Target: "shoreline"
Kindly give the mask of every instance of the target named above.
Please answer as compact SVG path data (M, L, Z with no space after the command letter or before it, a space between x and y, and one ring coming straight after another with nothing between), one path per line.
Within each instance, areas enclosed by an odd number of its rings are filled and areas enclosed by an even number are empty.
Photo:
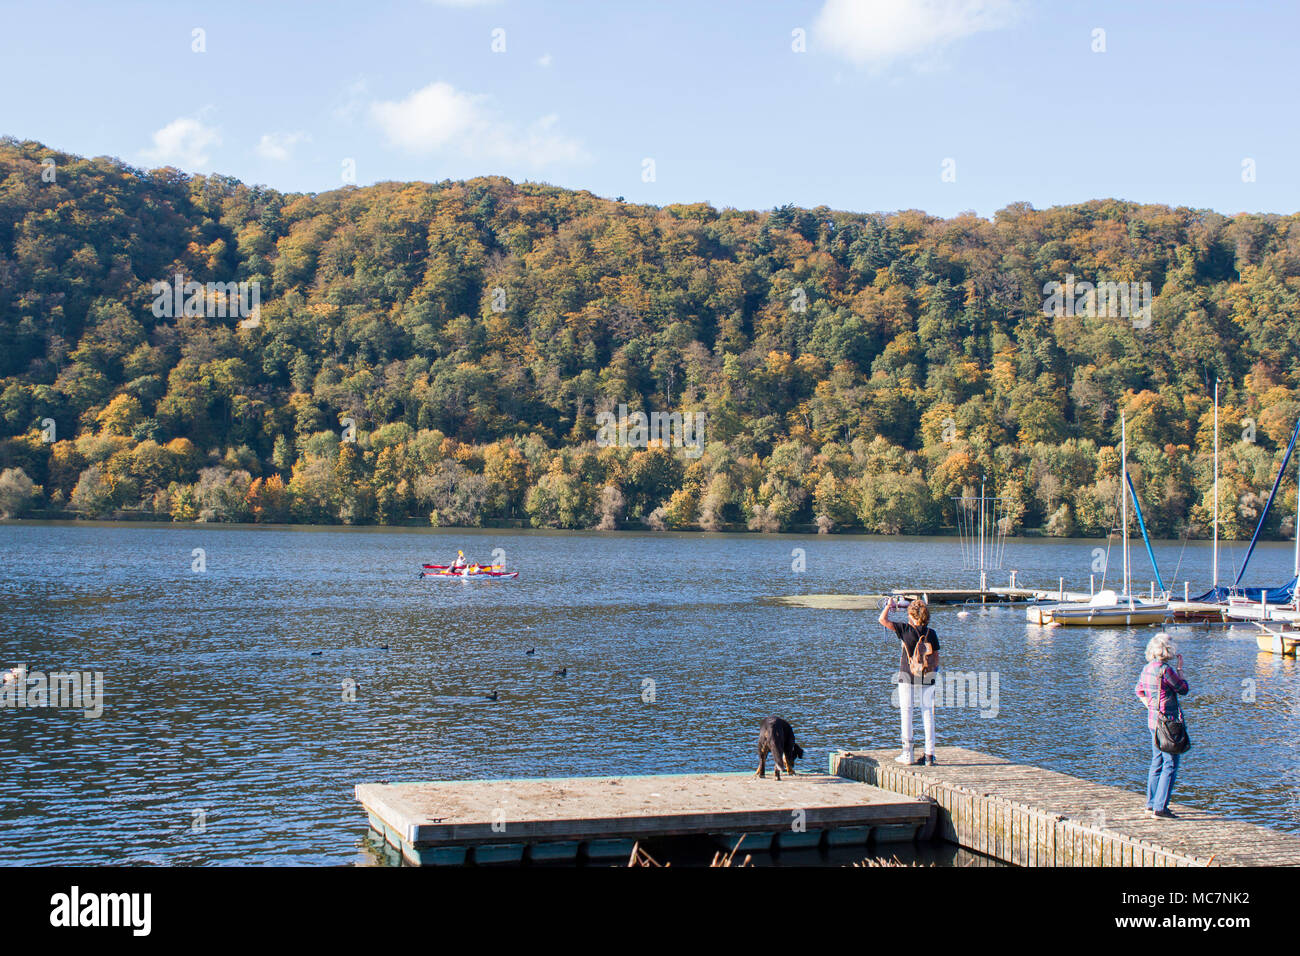
M697 527L655 529L641 522L628 523L616 529L538 527L528 524L526 519L498 519L479 525L433 525L415 520L389 524L371 523L334 523L326 524L307 522L178 522L165 517L141 513L125 513L109 517L97 518L32 515L0 519L0 527L10 526L167 527L190 529L210 529L344 531L412 531L473 533L506 532L514 533L619 535L624 534L669 536L803 538L863 538L893 541L942 539L961 540L957 529L947 529L921 534L887 534L866 531L858 527L821 533L813 523L800 524L783 531L767 532L750 529L738 522L718 531L707 531ZM1041 529L1024 529L1019 535L1006 535L1007 541L1047 543L1094 543L1107 540L1101 537L1059 537L1048 535ZM1294 538L1260 536L1260 543L1294 544ZM1153 543L1183 546L1185 539L1151 537ZM1188 538L1186 543L1212 543L1209 536ZM1246 543L1250 538L1230 539L1220 538L1220 544ZM1130 534L1130 541L1141 541L1140 535Z

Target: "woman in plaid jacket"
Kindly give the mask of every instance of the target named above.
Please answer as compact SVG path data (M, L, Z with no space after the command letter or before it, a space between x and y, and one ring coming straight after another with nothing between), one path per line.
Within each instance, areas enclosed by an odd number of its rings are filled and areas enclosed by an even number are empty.
M1175 818L1175 814L1167 808L1175 780L1180 755L1159 750L1156 737L1157 715L1174 718L1179 715L1178 695L1188 693L1188 685L1182 674L1183 660L1172 640L1165 633L1159 633L1148 643L1145 654L1147 662L1135 687L1135 693L1148 709L1148 726L1151 736L1152 755L1148 777L1146 806L1157 818ZM1178 664L1176 670L1169 662L1175 658Z

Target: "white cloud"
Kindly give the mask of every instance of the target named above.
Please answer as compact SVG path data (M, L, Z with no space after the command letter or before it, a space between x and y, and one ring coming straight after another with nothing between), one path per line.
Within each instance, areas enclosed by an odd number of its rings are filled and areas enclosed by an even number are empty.
M217 129L206 125L197 118L180 117L152 134L153 146L142 151L142 156L149 162L158 166L171 165L184 169L194 170L206 166L209 159L208 150L212 147L221 145L221 138Z
M381 101L371 104L371 114L393 144L413 152L429 152L447 147L454 141L471 137L481 130L482 121L480 114L483 98L460 92L446 82L438 82L413 92L402 101Z
M502 119L493 110L487 97L463 92L444 82L435 82L397 101L380 101L370 104L371 116L391 144L412 153L454 152L469 158L538 166L585 161L588 157L580 143L557 131L558 116L554 113L542 117L526 127L520 127Z
M263 134L255 149L256 154L265 159L281 162L287 161L291 158L292 150L298 143L310 140L308 134L301 132L274 132Z
M894 61L933 55L952 42L976 33L1004 28L1016 22L1022 10L1020 0L827 0L813 23L814 36L820 46L859 65L879 69Z
M537 64L544 68L549 67L552 63L552 54L547 53L537 59Z

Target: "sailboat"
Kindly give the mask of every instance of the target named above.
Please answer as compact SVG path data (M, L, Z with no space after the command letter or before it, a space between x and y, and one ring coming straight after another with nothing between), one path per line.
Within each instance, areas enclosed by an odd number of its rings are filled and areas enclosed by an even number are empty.
M1257 629L1256 640L1260 651L1295 657L1300 646L1300 597L1295 586L1300 579L1300 463L1297 468L1297 497L1296 530L1293 563L1293 580L1287 585L1275 589L1257 588L1242 589L1235 587L1229 591L1225 618L1250 621ZM1287 463L1284 459L1273 490L1274 494ZM1298 421L1292 444L1300 433L1300 423Z
M1122 594L1105 588L1087 602L1040 605L1027 608L1027 619L1034 623L1050 626L1136 626L1164 623L1169 611L1168 602L1164 600L1139 600L1132 594L1129 549L1128 496L1132 493L1140 528L1154 567L1155 562L1132 483L1128 476L1126 462L1126 420L1121 415L1121 536L1123 567ZM1161 580L1162 595L1165 588Z
M1300 580L1300 491L1297 497L1296 546L1292 580L1278 587L1245 587L1240 584L1259 538L1300 435L1300 420L1298 420L1243 562L1231 586L1220 586L1218 571L1218 383L1216 379L1215 398L1214 527L1213 578L1211 589L1192 601L1224 605L1227 616L1244 619L1268 618L1270 609L1295 605L1298 595L1297 584Z

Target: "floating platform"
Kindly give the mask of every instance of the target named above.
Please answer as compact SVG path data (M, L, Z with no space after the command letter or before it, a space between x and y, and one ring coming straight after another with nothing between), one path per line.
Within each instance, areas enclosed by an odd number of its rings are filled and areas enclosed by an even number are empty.
M744 833L744 851L907 841L932 836L935 817L933 802L919 795L890 792L835 775L803 772L777 781L770 771L764 780L745 773L360 784L355 794L368 813L370 826L411 865L449 865L592 860L627 861L635 841L677 836L713 836L729 850Z
M907 766L894 763L898 750L838 751L829 756L832 772L905 796L932 796L939 808L936 836L1007 863L1025 866L1300 866L1300 836L1268 829L1205 810L1172 803L1177 819L1155 819L1144 807L1145 793L1094 783L1073 776L957 747L937 748L935 766ZM1145 765L1146 753L1135 746L1134 760Z

